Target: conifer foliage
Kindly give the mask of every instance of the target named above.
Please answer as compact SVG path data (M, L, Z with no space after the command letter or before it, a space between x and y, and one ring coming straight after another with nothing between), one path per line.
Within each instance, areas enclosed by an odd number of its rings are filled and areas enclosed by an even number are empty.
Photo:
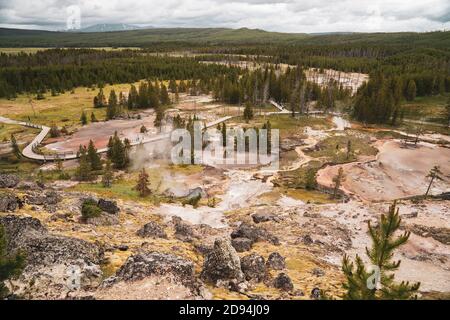
M0 299L3 299L7 297L9 293L9 291L4 282L9 279L16 277L20 275L25 265L25 257L22 253L12 254L7 253L7 236L5 231L2 225L0 223Z
M420 287L420 283L411 284L408 282L403 281L399 283L395 282L395 277L394 272L399 268L401 261L393 261L394 252L397 248L406 243L410 235L410 232L405 232L398 237L394 237L395 232L399 229L401 222L398 210L395 203L390 207L387 215L382 214L378 226L372 226L368 221L368 228L372 243L372 248L366 248L366 253L374 270L368 270L361 258L357 255L353 263L346 254L343 259L342 270L347 280L343 285L346 292L342 298L350 300L398 299L408 299L415 298L415 294Z

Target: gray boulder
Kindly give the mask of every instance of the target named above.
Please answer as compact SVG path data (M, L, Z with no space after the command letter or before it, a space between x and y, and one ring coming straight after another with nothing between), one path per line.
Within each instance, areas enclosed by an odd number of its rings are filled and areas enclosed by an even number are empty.
M276 215L273 214L265 211L260 211L262 212L258 212L252 215L252 220L253 218L254 223L259 223L271 221L276 220Z
M152 275L162 276L167 275L172 275L177 280L189 287L190 287L196 283L196 281L193 262L172 254L161 253L157 252L151 252L147 253L141 253L130 256L116 273L116 281L133 281L140 280Z
M253 242L253 241L247 238L243 238L239 237L237 238L233 238L231 241L232 246L235 248L237 252L243 252L248 251L251 249Z
M20 180L20 179L17 175L13 174L9 174L4 173L0 174L0 188L12 188L16 187Z
M241 268L244 274L247 281L253 280L257 282L263 281L267 276L267 270L265 260L262 256L253 253L246 256L241 259Z
M25 201L27 204L34 205L55 205L62 200L61 199L61 198L57 192L55 191L50 190L43 193L41 192L34 192L30 193L25 196Z
M284 273L280 273L274 280L273 285L274 283L274 287L279 289L283 291L292 291L294 287L292 281L288 275Z
M115 201L103 199L99 199L98 202L98 206L101 210L110 214L117 214L120 212L120 208L117 206L117 202Z
M190 223L184 221L179 217L175 216L171 218L174 225L175 232L175 236L178 240L186 242L192 242L195 238L199 238L193 227Z
M277 252L274 252L270 254L267 261L267 267L272 269L275 270L281 270L285 268L285 258L282 256Z
M229 240L221 238L215 240L213 249L205 256L201 278L207 281L215 284L220 280L228 281L233 280L241 281L244 279L244 275L241 269L240 259L236 251L231 244Z
M77 261L81 260L89 264L100 264L104 258L102 249L95 244L80 239L54 235L50 234L38 219L27 217L23 218L12 215L0 217L0 223L4 228L8 236L7 249L8 252L16 252L20 250L25 252L28 266L47 266L57 264L66 264L72 261Z
M22 202L15 194L8 192L1 192L0 195L0 212L13 212L18 209L22 207Z
M149 222L136 232L137 235L144 238L162 238L167 239L167 235L163 227L162 227L158 224L154 222Z
M278 238L262 228L254 226L250 224L244 222L239 225L240 226L231 233L231 238L246 238L250 239L253 243L259 241L267 241L273 243L271 244L279 245L280 243Z

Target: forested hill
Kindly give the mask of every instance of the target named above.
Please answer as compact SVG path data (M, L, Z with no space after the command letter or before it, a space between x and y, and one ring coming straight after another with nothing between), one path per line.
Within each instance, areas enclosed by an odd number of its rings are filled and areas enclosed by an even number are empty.
M25 30L0 28L0 47L105 47L109 46L116 47L143 47L148 46L154 43L169 42L176 42L206 44L237 43L261 43L265 42L276 43L284 43L295 42L308 36L305 34L297 34L268 32L263 30L242 28L238 29L214 28L172 28L135 30L108 32L94 32L90 33L74 32L57 32L33 30Z
M376 45L400 45L443 48L450 48L450 32L439 32L417 33L408 32L402 33L366 33L322 34L287 33L269 32L264 30L243 28L239 29L213 28L159 28L149 29L94 33L68 32L57 32L34 30L27 30L0 28L0 47L122 47L130 46L135 47L147 47L157 43L188 43L201 45L228 44L286 44L319 45L367 44Z

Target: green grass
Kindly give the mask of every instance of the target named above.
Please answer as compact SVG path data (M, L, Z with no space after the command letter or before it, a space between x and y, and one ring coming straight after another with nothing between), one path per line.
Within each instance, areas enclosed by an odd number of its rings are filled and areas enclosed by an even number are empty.
M23 140L29 140L31 141L34 136L39 133L40 130L26 127L20 125L0 123L0 143L4 143L10 141L11 137L11 135L14 135L17 141L19 142Z
M324 157L335 164L356 161L358 156L365 156L376 155L377 149L370 145L370 138L367 136L358 136L351 134L348 134L344 136L332 136L325 139L317 144L319 149L309 152L308 155L316 158L320 158ZM351 141L351 152L347 158L347 145L348 141Z
M39 167L39 163L23 158L21 160L17 160L14 156L10 155L0 157L0 172L5 173L13 173L18 175L24 178L29 178L35 171Z
M288 189L305 189L306 185L306 179L308 171L311 170L316 173L322 165L321 161L312 160L306 165L295 170L283 172L280 172L279 178L274 182L281 187Z
M86 112L89 123L91 112L93 112L99 121L105 119L106 112L106 108L93 108L93 99L98 93L98 89L93 90L82 87L74 89L74 93L68 92L54 96L49 93L45 93L45 99L36 101L35 96L31 96L23 94L12 100L0 99L0 115L9 118L22 121L28 121L49 126L53 123L60 127L64 126L71 127L81 127L80 117L83 110ZM110 91L114 89L118 95L120 91L128 91L131 84L116 84L114 85L108 85L103 89L106 96L108 96ZM32 107L30 103L30 98L32 98Z
M406 101L402 103L402 107L404 108L405 112L405 119L417 120L424 121L435 122L441 124L447 124L445 116L445 107L447 104L450 94L446 94L444 95L439 95L422 97L418 97L413 101L410 102Z

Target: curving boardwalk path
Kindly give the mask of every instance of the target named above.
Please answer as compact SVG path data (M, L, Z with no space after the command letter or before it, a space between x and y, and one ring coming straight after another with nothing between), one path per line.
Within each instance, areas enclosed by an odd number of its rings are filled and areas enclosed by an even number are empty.
M66 160L76 159L78 155L74 152L67 152L58 154L46 155L38 153L34 151L37 146L42 142L50 131L50 127L15 120L0 116L0 122L7 124L13 124L25 126L27 127L41 129L41 131L22 151L22 155L27 158L34 160L45 161ZM163 133L155 136L149 137L142 139L138 139L130 143L132 146L160 141L166 139L170 139L170 133ZM236 116L226 116L206 124L206 127L209 128L235 117ZM107 152L108 148L102 148L97 150L98 153L102 153Z
M37 146L42 142L50 131L50 127L26 122L19 121L0 116L0 122L8 124L13 124L25 126L27 127L41 129L41 131L22 151L22 155L27 158L35 160L44 161L67 160L76 159L78 155L74 152L69 152L47 155L41 154L34 151ZM147 137L143 139L139 139L130 142L132 146L160 141L166 139L170 139L170 133L163 133L151 137ZM292 112L273 100L268 101L279 110L278 112L270 112L266 115L281 114L287 114ZM239 116L226 116L206 124L206 128L217 126L218 124ZM107 148L97 149L97 153L102 153L107 152ZM310 112L307 114L324 113L320 111L315 112Z

